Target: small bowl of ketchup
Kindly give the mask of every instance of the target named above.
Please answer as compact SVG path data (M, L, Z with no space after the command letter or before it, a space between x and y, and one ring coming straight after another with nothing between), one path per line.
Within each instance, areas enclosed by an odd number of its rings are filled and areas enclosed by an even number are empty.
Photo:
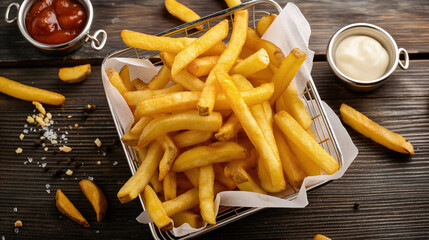
M98 30L92 36L89 33L93 18L93 8L90 0L24 0L22 4L12 3L7 7L5 19L9 24L16 20L19 28L23 36L33 45L45 52L57 54L66 54L78 49L84 42L91 42L91 47L97 51L103 48L107 39L107 33L103 30ZM9 20L9 13L12 7L18 8L18 16ZM98 37L102 38L99 41Z

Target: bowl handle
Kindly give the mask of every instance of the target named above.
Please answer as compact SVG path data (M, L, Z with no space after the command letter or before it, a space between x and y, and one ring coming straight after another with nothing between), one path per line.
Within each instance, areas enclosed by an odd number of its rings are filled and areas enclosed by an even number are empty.
M18 12L18 9L19 11L20 6L19 4L14 2L14 3L9 4L6 10L5 15L5 21L10 24L11 23L12 23L17 20L17 16L13 17L15 18L9 19L9 14L12 7L16 7Z
M107 32L101 29L99 30L98 30L92 35L91 35L88 33L85 39L85 42L91 41L91 47L96 50L101 50L104 46L107 40ZM101 41L98 40L98 36L101 34Z
M403 48L399 48L398 50L399 52L399 59L401 55L402 54L404 54L405 60L404 64L400 59L399 60L398 62L402 69L406 70L407 68L408 70L409 64L409 56L407 51Z

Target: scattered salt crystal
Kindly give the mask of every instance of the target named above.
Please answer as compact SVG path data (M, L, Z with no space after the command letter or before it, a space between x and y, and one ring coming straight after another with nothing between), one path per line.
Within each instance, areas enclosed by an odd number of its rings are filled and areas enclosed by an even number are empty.
M65 134L62 134L61 137L63 140L65 138Z
M19 211L18 210L17 207L14 207L13 210L15 212Z
M50 122L50 124L54 124L54 120L50 120L49 124Z
M28 162L29 161L24 161L23 165L24 164L25 166Z
M29 126L26 124L24 124L24 128L27 128Z
M46 191L49 195L51 191L50 189L46 189Z
M24 133L26 134L30 131L28 129L24 129L23 132Z
M103 152L102 155L105 156L108 154L105 152Z
M19 228L14 228L14 232L18 234L19 232Z
M116 161L114 161L113 164L115 166L119 163Z
M5 236L3 236L2 235L1 240L6 240Z
M42 162L41 167L45 168L47 164L48 163L43 163Z
M34 158L28 157L27 160L28 158L28 162L32 163L33 159Z
M41 160L45 160L47 158L45 157L41 157Z
M90 176L88 176L88 179L92 181L93 179L94 181L94 178Z
M97 235L99 232L99 230L96 230Z
M47 189L50 188L50 184L47 184L45 185Z
M65 131L65 134L68 135L68 133L69 132Z

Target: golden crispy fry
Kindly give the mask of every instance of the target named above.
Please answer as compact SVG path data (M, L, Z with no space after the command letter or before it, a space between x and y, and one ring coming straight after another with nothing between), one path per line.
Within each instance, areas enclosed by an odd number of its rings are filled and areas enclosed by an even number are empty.
M264 48L267 52L269 56L270 60L271 64L272 63L277 67L279 67L282 61L285 57L282 51L282 50L272 43L268 41L261 39L256 31L251 28L247 28L247 36L246 41L244 46L252 50L256 51L262 48Z
M195 59L200 55L205 52L219 42L223 40L227 36L228 32L228 20L224 20L219 23L213 27L191 44L177 54L174 61L171 69L171 73L174 78L177 74L181 71L191 62Z
M175 144L171 138L167 134L158 138L158 140L162 146L165 152L159 164L159 180L162 181L166 175L167 175L170 170L171 167L178 154L178 150Z
M190 131L185 131L178 134L173 137L174 142L178 148L183 148L191 146L197 144L205 142L211 139L212 135L213 137L213 132L207 131L188 130Z
M242 191L257 192L255 193L267 194L267 192L260 187L252 178L243 168L239 166L236 166L230 169L231 173L230 173L234 181L238 188Z
M268 66L269 62L269 57L265 49L262 48L250 56L243 60L237 64L230 70L230 74L240 74L246 77L259 71L266 68Z
M112 85L116 88L121 95L124 95L128 90L120 76L118 72L113 68L110 68L106 70L106 72L107 76Z
M282 62L277 72L273 75L272 81L275 85L275 90L273 95L270 100L270 103L273 104L283 93L289 85L292 80L305 60L306 56L305 52L302 51L296 48L294 48Z
M124 134L121 139L124 144L130 146L137 146L138 140L140 136L140 134L134 134L130 132L128 132Z
M304 129L308 129L311 126L312 120L303 103L298 96L297 91L293 83L291 83L287 88L282 95L278 100L282 97L284 101L283 101L285 109L284 110L291 114L294 118Z
M177 194L177 188L176 173L174 172L169 172L165 177L163 180L163 184L164 194L165 201L172 200L170 199L176 198Z
M323 235L319 234L318 234L312 239L315 240L331 240L331 239Z
M218 71L229 72L236 60L241 51L246 38L247 29L248 23L248 14L247 10L243 10L235 13L233 28L230 40L227 47L220 57L217 63L210 73L207 79L200 98L197 105L198 109L200 115L205 116L210 115L213 110L215 104L216 96L218 89L218 84L214 73Z
M79 211L67 197L60 189L57 189L56 196L55 195L56 205L59 211L77 223L85 227L90 227L89 223L87 221L82 215Z
M172 79L170 69L165 65L163 65L156 76L148 83L148 88L151 89L161 89L165 87L168 82Z
M207 76L216 64L219 58L219 56L207 56L205 57L197 58L193 61L187 66L187 70L193 75L197 77L200 77Z
M138 143L137 148L140 148L145 146L158 137L172 131L185 130L216 131L221 127L222 123L222 117L219 113L215 112L210 116L206 117L199 116L198 111L187 111L178 113L159 117L153 120L146 126L141 135Z
M280 155L280 158L282 162L283 169L289 183L296 188L300 188L302 182L306 175L304 171L299 164L295 156L292 152L283 135L276 127L274 130L274 134L279 151Z
M145 207L149 214L152 220L158 228L164 231L167 231L172 229L173 228L173 224L172 219L169 218L166 211L163 206L163 204L158 197L154 190L148 185L144 188L144 203Z
M171 69L172 66L176 55L178 55L175 53L165 52L161 51L160 53L160 57L162 61L167 67ZM171 72L170 73L171 75Z
M60 105L64 102L65 98L63 95L53 92L33 87L22 84L0 76L0 92L5 94L22 100L29 101L39 101L37 102L53 105Z
M184 69L175 76L172 80L177 83L181 85L186 89L192 91L200 91L202 90L204 86L204 82L202 81L198 78L189 73L186 69Z
M131 146L136 146L140 135L144 128L153 118L151 117L143 117L139 119L137 123L135 123L133 127L126 133L125 133L121 139L124 143L125 144Z
M295 121L291 115L284 111L281 111L275 115L274 118L277 125L284 134L302 151L316 163L319 167L323 169L326 173L331 174L335 173L339 168L338 162L328 153Z
M174 92L183 91L184 89L180 84L176 84L169 87L161 89L153 90L149 89L137 91L133 91L127 92L123 96L129 106L136 106L140 101L156 96Z
M227 4L229 8L233 7L242 3L241 0L225 0L225 1Z
M142 81L141 79L137 78L136 78L132 81L131 82L131 86L133 91L138 91L142 90L147 89L147 84Z
M179 155L173 165L171 170L177 172L181 172L197 167L205 166L205 165L214 163L225 162L246 157L246 152L244 148L238 144L234 142L217 142L211 144L207 146L202 146L196 147L186 151Z
M242 128L239 120L235 114L233 112L228 119L222 126L219 130L215 135L215 138L219 141L227 141L231 139L235 136L237 135L237 134L240 130Z
M289 139L285 138L293 154L295 155L298 162L301 167L307 176L314 176L321 175L323 174L323 170L309 157L303 151L298 148L296 144Z
M129 66L128 65L124 65L121 69L119 73L120 76L122 80L128 91L132 91L133 90L130 78Z
M81 65L73 67L67 68L60 68L59 73L59 79L67 83L78 83L84 80L91 72L91 65L89 64L84 64L86 65Z
M195 38L188 38L184 37L180 38L164 37L145 34L128 30L121 30L121 37L125 44L131 47L143 49L148 50L152 50L164 52L174 53L178 53L184 49L197 39ZM213 55L219 55L225 50L226 46L224 42L220 42L204 53L208 56Z
M363 135L384 146L390 149L401 153L413 155L414 153L414 149L411 143L409 142L403 137L379 125L361 113L357 111L351 107L343 103L341 106L340 111L342 120L348 125Z
M202 218L209 224L216 224L216 215L214 207L214 184L215 176L212 164L206 166L200 167L199 174L199 205Z
M271 80L274 75L271 69L270 68L266 68L250 75L247 77L249 81L253 82L252 83L255 87L260 85L263 83L271 82Z
M225 176L229 177L230 175L231 177L231 169L238 167L242 168L246 170L247 170L256 166L257 161L256 160L256 151L253 147L250 151L249 157L241 159L231 161L227 163L224 169Z
M121 203L125 203L130 201L137 197L145 188L151 179L157 168L161 159L163 152L161 145L155 141L150 145L148 150L147 155L140 166L136 172L122 187L118 192L117 196Z
M256 30L260 37L262 37L265 32L276 18L278 16L275 14L268 14L264 16L258 21Z
M281 111L283 110L289 112L289 111L286 106L284 101L283 97L281 97L277 99L275 103L275 107L276 113Z
M151 116L154 114L168 113L194 109L196 104L200 98L201 92L194 91L192 92L178 92L161 95L142 100L138 104L135 113L137 117L147 116ZM240 93L246 104L252 106L268 100L274 90L272 83L268 83L260 86L260 87L252 89L248 91L244 91ZM217 94L214 110L218 111L223 110L232 109L224 93ZM134 103L136 99L133 94L133 100L129 99L130 103ZM126 94L126 98L132 94L130 92Z
M191 209L199 204L199 192L198 187L194 188L193 188L182 194L173 199L163 202L163 206L168 216L171 216L176 214L177 213ZM198 174L197 177L199 176Z
M151 188L152 187L156 193L161 193L163 190L163 185L159 180L158 178L159 174L157 168L150 181ZM142 148L145 149L147 148Z
M286 186L286 183L284 178L280 159L269 144L262 131L243 99L240 95L236 87L229 76L226 74L221 72L217 72L216 75L223 91L227 97L231 105L232 109L239 119L242 126L247 135L257 150L260 157L264 159L264 163L269 171L269 178L273 186L280 190L284 190Z
M174 16L185 22L190 22L196 20L200 18L200 16L190 9L184 5L180 3L175 0L165 0L165 6L168 12ZM204 26L200 25L196 27L198 30L202 30Z
M200 215L194 213L189 211L182 211L184 212L180 212L170 217L173 219L175 228L176 227L178 227L186 223L190 225L193 228L199 228L203 227L204 223L203 220Z
M226 176L224 170L224 165L217 163L218 164L213 164L213 167L215 175L215 179L220 183L225 186L228 190L232 190L236 188L236 184L235 184L233 179L229 176Z
M188 179L193 185L194 187L198 187L199 183L199 168L197 167L198 168L194 168L184 171L184 173Z
M188 179L185 174L181 173L177 173L176 175L177 177L177 181L178 193L181 190L186 190L186 191L194 187L194 186Z
M84 179L79 182L80 187L82 191L91 204L97 216L97 222L100 222L104 217L106 213L107 207L107 201L105 196L101 189L93 181L86 179Z

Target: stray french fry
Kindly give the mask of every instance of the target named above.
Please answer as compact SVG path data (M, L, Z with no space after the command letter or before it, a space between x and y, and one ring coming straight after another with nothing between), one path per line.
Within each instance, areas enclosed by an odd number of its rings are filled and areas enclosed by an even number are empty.
M124 65L121 69L119 73L120 76L124 84L128 90L128 91L132 91L133 89L131 83L129 67L128 65Z
M363 135L384 146L390 149L401 153L413 155L414 153L414 149L411 143L409 142L403 137L379 125L361 113L357 111L351 107L343 103L341 106L340 111L342 120L348 125Z
M171 79L175 82L181 85L186 89L192 91L200 91L202 90L204 86L204 82L202 81L198 78L189 73L186 69L185 69L180 72L174 77Z
M159 180L162 181L166 175L167 175L170 170L171 167L178 154L178 150L175 144L171 138L167 134L158 138L158 140L162 146L165 152L159 164Z
M171 73L169 68L165 65L163 65L156 76L153 78L151 80L148 84L148 88L151 89L161 89L165 87L167 83L171 80Z
M331 238L329 238L323 235L319 234L318 234L312 239L315 240L331 240Z
M283 93L289 85L292 80L305 60L306 56L305 52L302 51L296 48L294 48L282 62L277 72L273 75L272 81L275 85L275 90L273 95L270 100L270 103L273 104Z
M220 183L225 186L228 190L232 190L236 188L236 184L235 184L233 179L229 176L226 176L224 170L224 165L217 163L218 164L213 164L213 167L215 175L215 179Z
M232 113L228 119L222 126L219 130L215 135L215 138L219 141L227 141L236 136L239 131L240 131L241 127L240 121L234 113Z
M93 207L94 211L96 212L97 218L97 222L100 222L104 217L106 213L107 207L107 201L105 196L100 188L94 182L90 180L84 179L79 182L80 187L82 191Z
M200 116L206 116L211 114L213 110L215 104L216 96L218 89L218 84L216 80L215 72L220 71L229 72L236 60L241 51L246 38L247 29L248 23L248 14L247 10L234 13L234 19L233 30L231 36L230 41L227 47L218 60L217 63L210 73L207 79L200 98L197 105Z
M116 88L121 95L124 95L128 90L120 76L118 72L113 68L110 68L106 70L106 72L107 76L112 85Z
M260 37L262 37L265 32L276 18L278 16L275 14L268 14L264 16L258 21L256 30Z
M173 228L173 224L172 219L169 218L166 211L165 210L162 203L153 189L148 185L144 188L144 203L145 207L149 214L151 218L157 227L162 230L165 231L171 230Z
M150 181L151 188L152 187L156 193L161 193L163 190L163 185L159 180L158 178L159 174L157 168ZM139 151L143 151L141 150L146 148L143 148Z
M232 75L233 74L240 74L246 77L259 71L266 68L268 66L269 62L269 57L265 49L262 48L250 56L243 60L237 64L231 69L229 73Z
M225 0L225 1L227 4L229 8L233 7L242 3L241 0Z
M0 92L5 94L22 100L29 101L36 101L42 103L53 105L60 105L64 102L65 98L63 95L53 92L37 88L22 84L0 76Z
M200 16L190 9L184 5L180 3L175 0L165 0L165 6L168 12L174 16L185 22L190 22L196 20L200 18ZM200 25L196 27L198 30L202 30L204 26Z
M231 175L234 181L238 188L242 191L257 192L255 193L267 194L267 192L260 187L252 178L243 168L239 166L235 166L229 171L231 171Z
M328 153L295 121L291 115L284 111L281 111L275 115L274 118L277 125L284 134L302 151L316 163L319 167L323 169L326 173L331 174L335 173L339 168L338 162Z
M136 172L122 187L118 192L117 196L121 203L125 203L130 201L137 197L145 188L151 179L157 168L162 157L163 150L160 144L156 141L150 145L148 150L147 155L140 166Z
M219 58L219 56L207 56L205 57L197 58L188 65L187 68L188 72L197 77L200 77L207 76L216 64Z
M249 49L256 51L262 48L264 48L267 52L269 56L270 60L270 62L274 64L277 67L279 67L282 61L285 57L282 51L282 50L272 43L268 41L261 39L256 31L251 28L247 28L247 37L244 46Z
M153 120L146 126L141 135L138 143L137 148L145 147L145 146L158 137L172 131L185 130L216 131L221 127L222 123L222 117L219 113L215 112L211 115L207 117L203 117L199 115L197 111L186 111L178 113L159 117ZM174 124L170 123L174 122Z
M56 205L59 211L72 220L81 225L85 227L90 227L89 223L87 221L82 215L79 211L67 197L59 188L56 193L55 199L56 201Z
M154 90L148 89L143 90L126 92L123 96L129 106L135 106L141 101L152 97L161 95L185 90L180 84L176 84L169 87L161 89Z
M238 144L234 142L216 142L207 146L203 146L195 147L180 154L174 162L171 170L175 172L181 172L198 167L204 166L209 164L230 161L236 159L241 159L247 156L246 150Z
M67 68L60 68L58 76L59 76L60 80L61 80L67 83L78 83L84 80L91 72L91 65L89 64L84 64L86 65L81 65L73 67Z
M190 225L193 228L200 228L204 225L203 220L200 215L193 213L189 211L182 211L184 212L180 212L170 217L173 219L175 228L176 227L178 227L186 223Z
M214 184L215 176L212 164L206 166L200 167L199 176L199 203L201 215L206 222L210 224L216 224L216 218L214 206Z
M291 114L294 118L304 129L308 129L311 126L312 120L303 103L298 96L297 91L293 83L291 83L286 89L282 95L278 100L283 97L283 102L285 106L285 110Z
M191 146L197 144L205 142L211 139L212 135L213 137L213 132L207 131L188 130L190 131L185 131L178 134L173 137L174 142L178 148L183 148Z
M164 197L166 202L167 201L170 200L176 197L177 191L177 186L176 173L174 172L169 172L165 177L163 180Z

